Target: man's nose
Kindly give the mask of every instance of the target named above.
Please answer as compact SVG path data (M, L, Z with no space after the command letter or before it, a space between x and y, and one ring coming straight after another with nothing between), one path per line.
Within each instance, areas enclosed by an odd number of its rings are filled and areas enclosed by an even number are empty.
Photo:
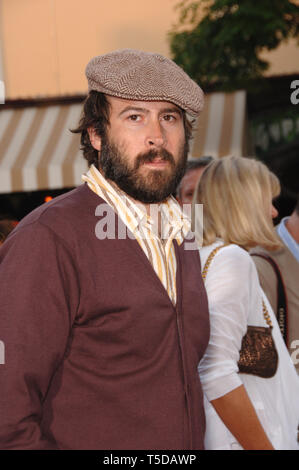
M165 133L161 124L159 120L154 119L149 122L147 129L146 139L146 143L150 148L157 147L162 147L165 143Z

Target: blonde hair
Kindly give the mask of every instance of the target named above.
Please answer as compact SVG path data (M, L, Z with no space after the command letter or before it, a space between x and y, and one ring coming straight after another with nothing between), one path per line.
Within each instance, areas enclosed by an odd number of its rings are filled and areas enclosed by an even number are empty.
M193 227L197 233L203 232L203 245L208 245L212 243L219 237L226 243L234 243L248 250L253 247L259 245L268 250L276 250L282 246L279 238L275 231L270 212L270 206L272 199L278 196L280 192L280 184L278 178L262 163L251 158L228 156L210 163L201 177L195 191L193 200L193 218L195 213L194 204L203 204L203 228L199 220L193 221Z

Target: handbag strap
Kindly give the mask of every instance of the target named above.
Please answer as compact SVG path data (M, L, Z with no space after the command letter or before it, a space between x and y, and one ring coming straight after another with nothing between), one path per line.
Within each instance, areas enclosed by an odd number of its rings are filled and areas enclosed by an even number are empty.
M224 245L221 245L212 250L207 259L203 269L202 272L202 277L204 281L205 281L209 267L211 263L218 251L222 248L229 245L225 244L222 244Z
M276 275L277 279L277 308L276 317L278 321L279 327L283 337L286 344L288 343L288 311L287 294L282 275L279 268L277 264L272 257L264 254L252 252L250 256L257 256L266 260L272 267Z
M228 246L228 244L224 244L219 246L212 250L207 259L203 269L202 272L202 277L205 282L207 274L207 273L211 263L218 251L226 246ZM263 313L266 322L268 326L272 329L273 327L267 308L265 304L264 299L262 299Z

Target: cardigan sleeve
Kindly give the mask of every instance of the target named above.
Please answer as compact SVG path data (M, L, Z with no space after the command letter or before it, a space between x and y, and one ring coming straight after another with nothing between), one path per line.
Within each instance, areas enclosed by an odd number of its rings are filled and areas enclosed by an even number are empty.
M77 276L73 261L63 240L59 239L50 228L37 222L17 228L4 243L0 250L0 340L4 346L5 358L0 367L0 449L52 449L57 447L44 436L40 427L42 416L42 407L52 377L62 361L66 350L72 324L79 299L79 292Z
M243 384L238 374L238 366L239 354L243 337L246 332L253 289L258 290L253 264L247 252L234 244L221 249L212 261L205 281L209 304L211 333L208 347L198 369L204 391L209 401L216 399L228 393Z

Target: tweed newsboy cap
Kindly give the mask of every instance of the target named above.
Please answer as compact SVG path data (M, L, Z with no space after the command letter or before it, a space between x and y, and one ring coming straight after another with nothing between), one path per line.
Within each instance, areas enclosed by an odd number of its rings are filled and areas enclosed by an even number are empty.
M140 101L167 101L175 104L183 109L192 116L197 116L203 107L204 97L203 92L199 86L176 64L171 60L159 54L146 52L130 49L119 50L103 55L97 56L91 59L86 68L86 75L88 82L89 91L94 90L113 96L125 99Z

